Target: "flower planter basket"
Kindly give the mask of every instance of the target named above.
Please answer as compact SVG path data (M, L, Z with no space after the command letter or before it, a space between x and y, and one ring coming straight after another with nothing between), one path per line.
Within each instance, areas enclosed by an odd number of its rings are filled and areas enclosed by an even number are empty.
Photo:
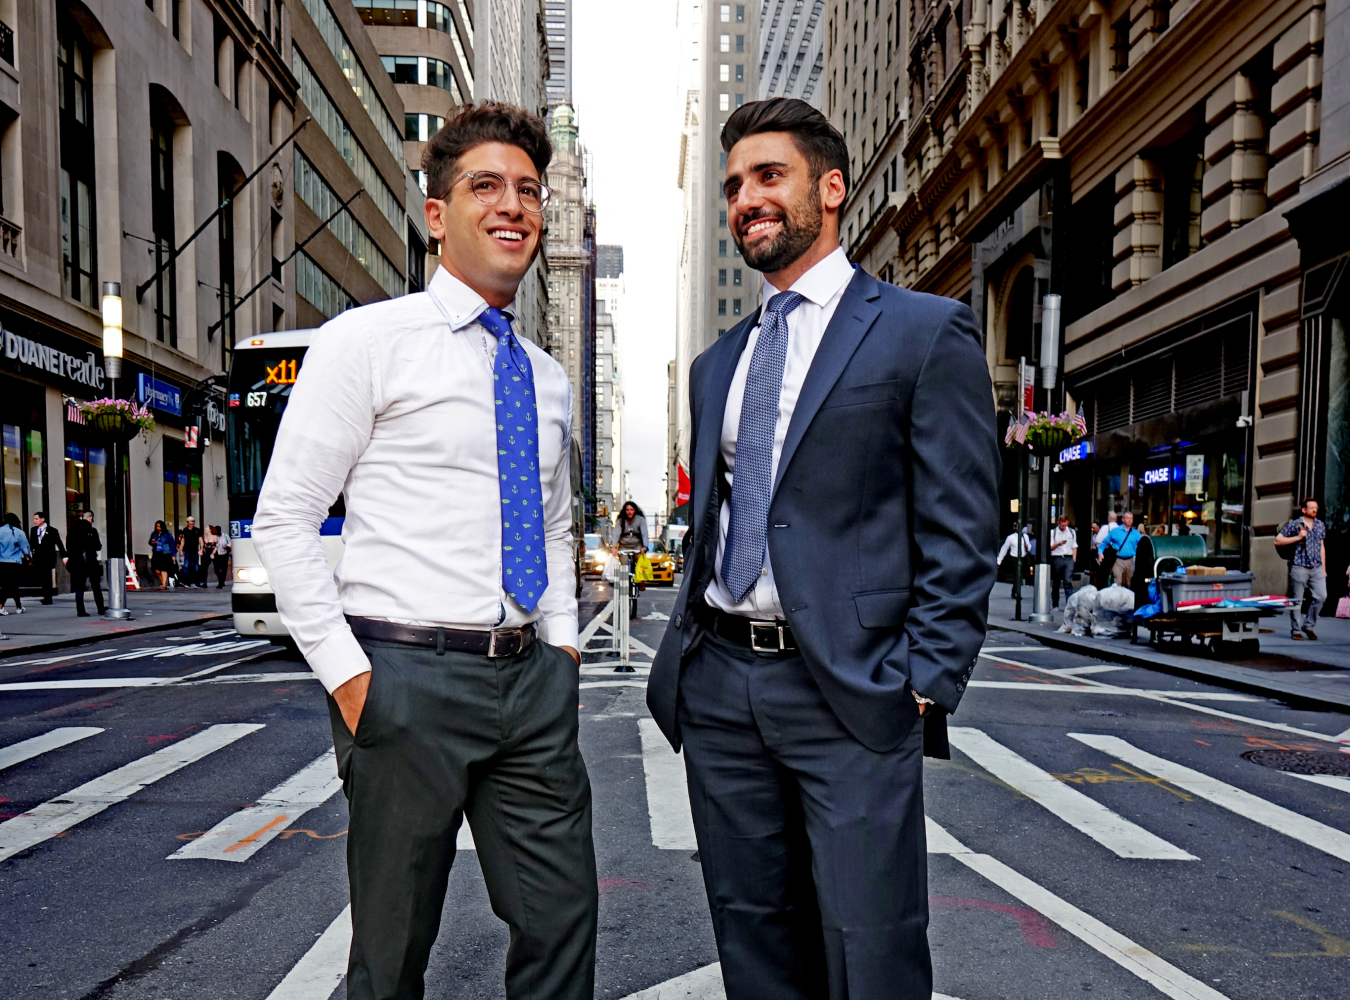
M92 432L104 438L115 441L127 441L134 437L140 431L140 427L125 414L112 412L104 412L91 415L86 418L87 425Z
M128 441L139 433L154 429L154 421L147 408L127 400L103 399L81 404L81 410L85 418L86 425L92 433L108 441Z
M1068 431L1054 427L1035 428L1028 433L1028 443L1033 453L1043 456L1048 455L1052 456L1056 455L1070 444L1072 439Z

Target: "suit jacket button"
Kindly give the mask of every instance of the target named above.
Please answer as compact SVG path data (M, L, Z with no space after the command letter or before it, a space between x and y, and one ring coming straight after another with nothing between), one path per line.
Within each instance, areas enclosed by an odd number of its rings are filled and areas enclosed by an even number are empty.
M683 619L681 614L677 614L674 619L673 624L676 629L682 628Z

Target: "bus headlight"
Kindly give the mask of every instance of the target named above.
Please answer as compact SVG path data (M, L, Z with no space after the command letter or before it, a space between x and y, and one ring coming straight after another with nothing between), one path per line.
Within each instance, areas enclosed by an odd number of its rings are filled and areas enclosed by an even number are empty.
M237 568L236 573L236 579L240 582L256 586L265 586L268 582L268 574L264 567L259 566Z

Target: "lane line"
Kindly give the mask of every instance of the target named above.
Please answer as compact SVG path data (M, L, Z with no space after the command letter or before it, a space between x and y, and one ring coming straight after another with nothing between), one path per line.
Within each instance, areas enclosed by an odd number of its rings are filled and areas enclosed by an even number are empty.
M133 761L45 802L18 816L0 823L0 861L58 835L112 806L125 800L153 783L257 730L264 728L264 724L225 724L213 726L181 741Z
M1148 772L1236 814L1345 861L1350 861L1350 834L1294 812L1203 773L1146 752L1117 737L1069 732L1070 737L1139 769Z
M1308 775L1289 772L1292 777L1319 784L1345 792L1350 793L1350 778L1330 775Z
M351 945L352 933L351 908L349 904L319 937L314 944L270 993L267 1000L329 1000L345 977Z
M116 647L107 647L98 649L84 650L79 652L51 657L18 661L8 661L0 662L0 668L30 665L48 665L92 655L110 652Z
M1229 1000L1224 995L1185 973L1135 942L989 855L973 853L931 819L927 819L928 853L949 855L1045 916L1098 952L1148 983L1173 1000Z
M1101 664L1085 666L1053 669L1051 672L1059 676L1068 677L1084 676L1110 672L1116 672L1131 669L1130 667Z
M1140 697L1209 715L1324 742L1340 743L1346 735L1332 736L1280 723L1266 721L1195 704L1181 699L1204 696L1185 692L1157 692L1126 688L1082 677L1080 683L1095 688L1104 689L1100 693L1115 691L1137 692ZM981 657L1047 674L1053 673L1050 669L1002 657L988 656L982 651Z
M76 690L94 690L101 689L168 686L176 682L176 677L122 677L120 678L99 678L75 680L53 680L29 682L13 682L0 684L0 691Z
M166 860L200 858L244 863L307 812L321 805L341 789L342 783L337 774L334 752L331 748L312 762L261 797L254 805L242 809L223 819L207 832L169 855Z
M598 665L583 665L580 669L581 676L612 676L614 672L613 667L600 664ZM650 672L649 668L638 667L634 671L634 676L647 676Z
M293 681L318 680L317 676L310 670L295 672L280 672L243 674L224 676L214 676L188 682L184 686L212 685L225 684L288 682Z
M629 995L621 1000L726 1000L725 988L719 963L714 963ZM956 1000L950 996L934 992L931 1000Z
M614 601L610 600L585 626L579 636L579 648L583 650L594 636L597 629L614 613Z
M596 681L594 682L583 682L578 685L580 689L611 687L623 687L644 688L648 687L645 681Z
M993 689L1081 693L1112 696L1127 696L1153 698L1160 697L1169 698L1173 693L1162 690L1134 689L1114 686L1103 688L1069 684L1051 684L1030 682L976 680L967 681L967 687ZM1258 702L1264 700L1256 697L1230 692L1204 692L1196 694L1187 694L1188 698L1229 702Z
M103 732L104 728L92 727L62 727L0 749L0 771L50 751Z
M212 675L228 668L257 660L269 655L272 650L260 650L252 654L208 667L203 669L177 678L179 683L187 682Z
M646 785L648 811L653 845L660 849L677 850L697 850L688 792L687 779L681 754L674 753L653 718L639 719L639 728Z
M1122 858L1193 861L1198 859L1193 855L1151 833L1062 782L978 729L952 726L949 730L950 743L979 765L1059 818Z

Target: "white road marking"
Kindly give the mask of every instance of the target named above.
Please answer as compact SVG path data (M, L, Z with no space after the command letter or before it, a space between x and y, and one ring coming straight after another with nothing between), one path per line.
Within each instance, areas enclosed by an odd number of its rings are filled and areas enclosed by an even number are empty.
M176 646L142 647L89 661L100 662L146 658L168 658L180 656L205 656L223 653L239 652L245 649L273 645L269 639L247 639L230 642L217 643L198 641Z
M1077 667L1051 669L1053 674L1063 677L1072 677L1092 675L1110 672L1116 672L1130 669L1129 667L1100 664Z
M259 659L267 655L271 651L261 650L259 652L208 667L198 671L176 678L179 683L189 682L218 673L226 669Z
M578 685L580 689L612 687L623 687L646 688L648 684L644 681L620 681L605 681L583 682Z
M92 727L64 727L55 729L43 734L5 747L0 749L0 771L47 752L91 736L104 732L104 728Z
M614 601L610 600L600 611L597 615L590 620L583 629L579 637L579 647L582 651L594 636L597 629L614 613Z
M337 989L346 973L352 938L351 908L349 904L319 937L314 944L269 995L267 1000L328 1000Z
M1345 792L1350 792L1350 778L1330 775L1309 775L1287 772L1293 777L1319 784Z
M674 753L654 720L644 718L639 720L639 726L646 783L647 799L653 845L661 849L680 850L698 850L691 813L686 775L681 754Z
M1008 893L1042 914L1095 950L1145 981L1173 1000L1228 1000L1225 996L1009 867L991 856L973 853L932 820L927 819L928 853L949 855L983 876Z
M1137 689L1112 686L1101 688L1077 684L1051 684L1032 682L973 680L967 682L967 687L972 688L1079 693L1113 696L1129 696L1153 699L1173 697L1174 693L1163 690ZM1185 697L1206 700L1233 702L1259 702L1261 698L1230 692L1198 692Z
M294 672L272 672L241 674L224 676L214 676L188 682L185 686L249 683L266 683L300 681L310 680L317 681L317 676L310 670Z
M457 851L476 851L476 847L467 818L462 820L457 834L456 847Z
M99 678L68 680L55 680L24 682L15 682L0 684L0 691L69 690L90 690L120 688L168 686L178 679L171 677L124 677L120 678Z
M0 824L0 862L61 833L135 794L151 784L255 731L265 728L262 724L225 724L216 725L174 744L140 758L90 781Z
M1232 713L1182 700L1186 698L1203 697L1203 695L1183 692L1142 691L1138 689L1124 688L1083 677L1080 683L1106 694L1121 691L1134 692L1138 696L1200 713L1325 742L1340 743L1344 735L1335 737L1309 730ZM1002 657L986 656L985 652L980 652L982 657L1048 674L1054 673L1051 669Z
M68 654L46 658L17 661L8 661L0 662L0 667L8 667L30 665L48 665L79 658L112 651L116 647L108 647L100 649L83 650L77 653Z
M1342 742L1350 742L1350 727L1333 738L1335 741Z
M1165 860L1198 860L1195 856L1158 837L1062 782L978 729L953 727L949 731L950 743L983 768L1064 821L1122 858Z
M225 861L244 862L310 810L320 805L340 790L343 784L337 774L334 754L331 748L317 759L260 798L255 805L240 810L222 820L199 838L186 844L165 860L205 858Z
M1117 737L1090 734L1068 733L1070 737L1169 782L1174 785L1250 820L1346 861L1350 861L1350 835L1344 832L1269 802L1264 799L1195 770L1146 752Z
M622 1000L725 1000L725 990L719 962L714 963L627 996Z

